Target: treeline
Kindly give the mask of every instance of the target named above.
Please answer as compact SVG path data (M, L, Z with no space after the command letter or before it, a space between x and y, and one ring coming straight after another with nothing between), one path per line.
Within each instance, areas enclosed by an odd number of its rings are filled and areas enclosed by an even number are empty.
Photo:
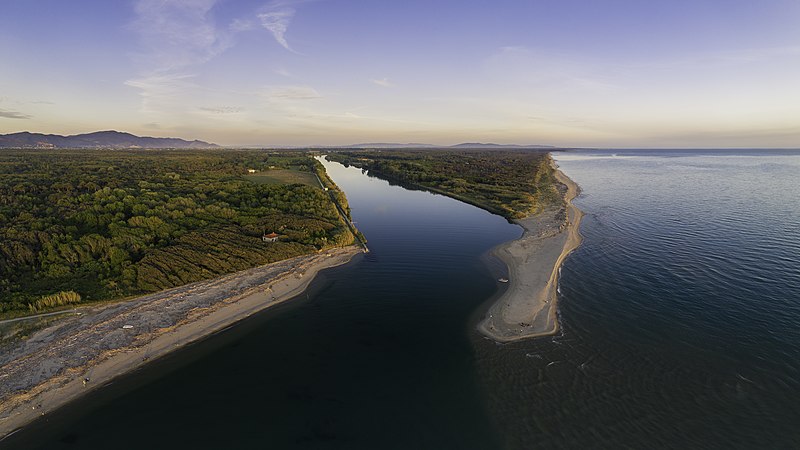
M11 315L82 302L109 299L155 291L335 246L350 245L354 240L326 191L303 185L272 185L252 183L243 177L249 169L264 170L274 167L317 172L317 162L307 155L296 152L231 151L151 151L53 151L17 150L0 152L0 315ZM281 236L279 243L262 243L261 234L274 231Z
M348 219L352 220L351 211L345 194L338 187L328 175L322 163L318 161L314 160L315 165L313 166L313 170L324 187L335 200L344 211Z
M563 200L547 153L534 151L485 151L427 150L396 150L331 152L327 157L331 160L368 170L371 175L400 183L432 190L475 205L510 219L521 218L538 212L544 207L561 204Z

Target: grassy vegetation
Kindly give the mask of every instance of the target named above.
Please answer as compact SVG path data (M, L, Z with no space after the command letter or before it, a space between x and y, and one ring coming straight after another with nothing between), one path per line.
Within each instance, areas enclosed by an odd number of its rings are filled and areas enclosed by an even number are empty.
M82 303L125 297L168 288L324 249L352 244L354 239L327 192L320 189L313 172L320 165L305 153L291 152L181 150L131 151L4 150L0 155L0 317L10 317ZM291 184L253 183L247 177L248 170L294 172ZM280 234L279 243L263 243L260 236L266 231ZM314 180L315 187L295 180Z
M268 170L247 175L246 178L250 181L259 184L302 184L313 187L319 187L317 180L313 173L298 169L268 169Z
M73 291L64 291L54 294L43 296L34 302L28 304L30 312L34 313L51 308L69 305L74 305L80 303L81 297L79 294Z
M543 208L563 203L547 153L527 150L511 151L427 150L372 150L335 152L328 155L331 160L369 170L370 174L396 182L431 190L475 205L510 219L521 218L538 212Z

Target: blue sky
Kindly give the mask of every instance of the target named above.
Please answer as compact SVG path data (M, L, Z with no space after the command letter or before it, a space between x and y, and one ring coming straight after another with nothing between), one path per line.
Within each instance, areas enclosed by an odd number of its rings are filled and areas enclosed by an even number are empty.
M0 133L26 131L71 134L114 128L144 135L196 138L228 145L303 145L369 142L423 142L447 144L469 141L612 147L800 147L800 2L793 0L695 0L691 1L575 0L502 1L254 0L2 0L0 14Z

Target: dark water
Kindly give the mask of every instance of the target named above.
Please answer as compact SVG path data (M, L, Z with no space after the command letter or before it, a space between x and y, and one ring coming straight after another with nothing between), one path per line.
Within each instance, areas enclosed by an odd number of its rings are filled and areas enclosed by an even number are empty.
M372 253L315 281L308 297L285 304L139 372L15 436L14 445L29 448L139 448L144 447L263 448L800 448L800 230L800 155L788 153L713 152L585 153L556 154L559 164L585 191L577 203L587 214L581 230L587 239L563 266L560 305L561 335L504 345L485 340L473 330L483 302L496 292L497 263L480 258L491 246L519 235L519 229L490 214L439 196L404 190L337 165L328 165L333 179L346 190L358 225L370 239Z

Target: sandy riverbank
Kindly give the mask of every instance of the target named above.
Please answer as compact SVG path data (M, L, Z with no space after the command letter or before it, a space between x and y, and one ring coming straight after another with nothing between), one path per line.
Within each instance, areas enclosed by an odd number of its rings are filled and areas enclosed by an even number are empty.
M320 270L347 263L362 250L353 246L299 257L145 296L133 300L92 308L84 308L31 336L0 355L0 437L5 436L35 419L112 380L178 348L214 333L259 311L294 297L303 292Z
M489 309L478 327L481 332L497 341L506 342L533 337L553 334L558 331L557 308L557 291L560 266L567 255L580 245L582 239L579 230L582 213L571 201L579 194L579 186L557 168L553 162L558 182L563 184L562 193L565 199L565 208L551 209L515 222L525 229L520 239L503 244L494 249L492 253L508 265L509 279L507 290Z

